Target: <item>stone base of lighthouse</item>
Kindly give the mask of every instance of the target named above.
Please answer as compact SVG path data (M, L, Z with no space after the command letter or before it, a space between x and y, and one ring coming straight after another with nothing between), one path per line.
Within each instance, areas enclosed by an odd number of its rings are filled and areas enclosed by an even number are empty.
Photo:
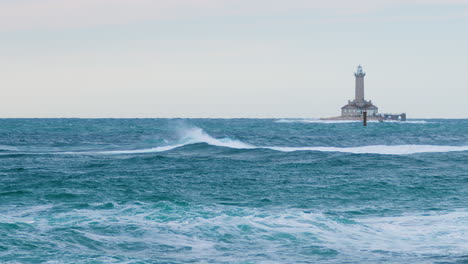
M372 104L372 101L363 101L359 102L353 101L349 101L347 105L343 106L341 109L341 116L344 117L362 117L363 113L363 112L367 112L368 117L376 116L378 112L378 107Z
M362 116L360 117L348 117L338 116L336 117L320 118L320 120L341 121L362 121ZM373 116L367 117L367 120L370 121L381 121L384 119L379 115L377 116Z

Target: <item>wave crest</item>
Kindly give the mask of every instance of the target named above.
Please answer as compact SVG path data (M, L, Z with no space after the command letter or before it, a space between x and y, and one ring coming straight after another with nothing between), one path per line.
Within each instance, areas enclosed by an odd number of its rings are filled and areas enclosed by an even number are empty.
M427 145L369 145L371 146L349 147L346 148L342 147L267 147L269 149L286 152L303 151L313 151L336 152L340 152L358 154L372 154L395 155L404 155L420 153L452 152L455 151L468 151L468 146L449 146Z
M257 146L242 142L242 141L225 138L218 139L211 136L202 129L197 127L191 127L193 128L184 129L180 131L181 138L177 144L153 148L137 150L111 151L100 152L104 154L122 154L143 153L160 152L172 150L181 147L193 144L204 143L211 145L211 146L224 147L235 149L266 149L284 152L307 151L334 152L338 152L358 154L370 154L393 155L406 155L420 153L438 153L443 152L466 151L468 150L468 146L450 146L428 145L376 145L353 147L326 147L322 146L300 147L261 146Z
M200 128L196 127L184 128L178 130L179 139L172 144L150 148L142 149L95 151L61 151L57 152L53 151L37 152L18 152L0 153L0 156L15 154L45 154L80 155L113 154L139 154L169 151L178 148L194 144L203 143L207 144L211 146L235 149L263 149L284 152L309 151L330 152L339 152L357 154L370 154L393 155L407 155L421 153L431 153L454 152L468 151L468 146L421 145L375 145L351 147L310 146L299 147L277 146L258 146L243 142L239 140L235 140L227 137L223 138L217 138L213 137ZM7 150L13 150L14 148L8 146Z
M228 138L224 138L218 139L213 137L206 133L203 129L196 127L187 128L181 129L178 132L180 139L178 143L176 144L158 147L146 149L132 150L125 150L109 151L99 152L102 154L136 154L141 153L162 152L172 150L181 147L194 144L201 143L205 143L214 146L231 148L236 149L254 149L258 147L239 141Z

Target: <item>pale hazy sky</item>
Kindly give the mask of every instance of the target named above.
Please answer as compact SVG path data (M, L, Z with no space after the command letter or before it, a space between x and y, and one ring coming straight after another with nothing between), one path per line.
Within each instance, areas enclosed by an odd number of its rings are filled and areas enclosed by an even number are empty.
M468 0L331 0L323 1L287 0L165 0L0 0L0 117L311 117L339 116L341 106L354 97L354 70L361 63L367 73L365 81L366 99L371 99L379 108L380 112L407 112L409 117L468 118Z

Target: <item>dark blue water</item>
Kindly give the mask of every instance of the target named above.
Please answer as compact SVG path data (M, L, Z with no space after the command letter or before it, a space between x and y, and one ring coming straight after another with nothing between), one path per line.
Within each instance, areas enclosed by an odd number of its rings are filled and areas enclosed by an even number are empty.
M314 120L228 119L0 119L0 263L312 263L468 263L468 120L414 120L404 123L370 123L367 128L356 122L326 122Z

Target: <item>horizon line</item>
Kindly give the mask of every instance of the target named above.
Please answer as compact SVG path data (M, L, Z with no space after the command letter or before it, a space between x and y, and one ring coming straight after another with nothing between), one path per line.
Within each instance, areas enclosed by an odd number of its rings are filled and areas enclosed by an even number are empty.
M296 119L317 120L321 120L321 118L309 117L0 117L0 121L2 119ZM407 118L407 120L436 119L448 119L453 120L468 119L468 117L456 118L458 117L433 117L429 118L425 117L414 117L412 118ZM360 120L355 120L358 121Z

